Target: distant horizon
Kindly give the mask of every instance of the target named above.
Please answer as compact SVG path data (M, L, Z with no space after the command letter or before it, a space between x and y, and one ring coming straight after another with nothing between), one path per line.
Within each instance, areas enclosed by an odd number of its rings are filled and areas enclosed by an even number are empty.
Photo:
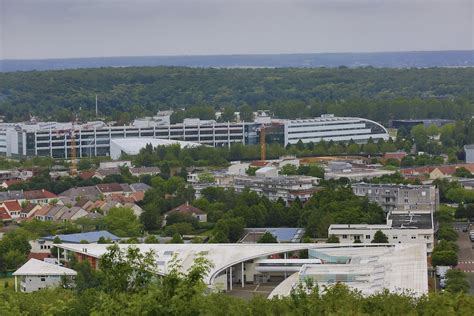
M390 51L354 51L346 52L342 51L326 52L303 52L299 53L293 52L271 53L234 53L212 54L203 54L161 55L157 54L153 55L121 55L99 56L68 57L59 57L37 58L0 58L0 61L36 61L59 60L82 59L94 59L125 58L129 58L166 57L202 57L225 56L266 56L270 55L274 56L295 55L322 55L331 54L335 55L338 54L342 55L357 54L378 54L401 53L419 53L442 52L473 52L474 55L474 49L442 49L438 50L402 50L398 51L394 50Z

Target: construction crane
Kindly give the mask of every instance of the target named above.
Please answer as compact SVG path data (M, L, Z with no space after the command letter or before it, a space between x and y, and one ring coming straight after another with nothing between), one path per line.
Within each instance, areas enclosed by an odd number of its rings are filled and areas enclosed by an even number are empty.
M77 175L77 155L76 148L75 129L75 124L77 120L77 114L72 122L72 127L70 132L71 148L71 152L70 159L71 157L70 175L73 176Z
M260 150L261 160L264 161L266 160L266 128L263 124L260 130Z

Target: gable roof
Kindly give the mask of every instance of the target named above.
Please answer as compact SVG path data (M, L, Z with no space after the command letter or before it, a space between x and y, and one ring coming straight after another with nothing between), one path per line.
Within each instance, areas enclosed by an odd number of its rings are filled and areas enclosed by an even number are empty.
M42 190L35 190L25 191L23 192L24 198L29 200L32 199L48 199L57 198L57 195L44 189L40 189Z
M5 208L1 207L0 208L0 220L10 220L11 218L10 214L9 214Z
M120 238L114 235L107 231L95 231L91 232L72 234L64 234L52 236L46 236L39 239L53 241L57 236L64 243L79 243L83 240L87 241L90 243L96 243L102 237L115 241L116 240L120 240Z
M132 183L131 185L130 183L130 188L135 192L145 192L152 188L152 187L147 184L143 183Z
M71 269L52 264L32 258L12 274L15 276L28 275L77 275L77 272Z
M16 200L14 201L9 201L3 202L4 206L7 210L11 212L12 211L20 211L22 209L20 204Z
M35 212L34 216L46 216L50 210L53 206L48 204L47 205L43 205L40 209Z
M123 191L123 188L121 184L117 183L106 183L102 184L97 184L96 186L98 190L102 193L121 192Z
M74 199L77 197L91 197L91 198L99 196L100 192L96 186L86 186L82 187L77 187L71 188L61 193L60 195Z
M38 204L33 203L29 203L24 207L22 208L21 212L24 213L28 213L34 209L34 208L38 206Z
M85 216L89 213L82 208L80 207L72 207L71 209L67 209L61 216L60 219L63 220L69 220L75 216L77 215L75 214L82 213L84 217Z
M84 180L90 179L94 177L95 173L94 171L82 171L79 175L80 178Z
M13 191L10 191L0 192L0 202L4 201L15 200L20 200L24 198L24 194L22 190L17 190Z
M2 183L7 187L8 187L14 184L16 184L24 182L22 179L8 179L10 180L6 180Z
M177 213L189 215L195 214L199 215L202 214L206 214L205 212L193 206L188 203L185 203L167 212L169 214L173 213Z

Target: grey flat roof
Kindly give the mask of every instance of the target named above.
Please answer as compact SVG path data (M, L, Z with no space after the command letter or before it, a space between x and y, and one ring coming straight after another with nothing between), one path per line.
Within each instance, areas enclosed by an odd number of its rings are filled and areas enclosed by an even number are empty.
M433 214L390 214L388 219L392 220L392 228L408 228L429 229L433 228L432 215Z

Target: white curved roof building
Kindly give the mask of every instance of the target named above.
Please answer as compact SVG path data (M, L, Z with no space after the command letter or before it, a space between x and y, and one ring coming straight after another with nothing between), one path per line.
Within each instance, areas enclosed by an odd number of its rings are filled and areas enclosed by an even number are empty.
M380 139L389 140L388 130L380 124L374 121L362 118L352 117L336 117L331 114L327 114L320 117L308 119L287 120L283 120L285 128L285 145L290 144L295 144L300 140L304 143L312 142L317 143L322 140L326 141L345 142L352 140L358 143L365 143L371 138L375 141Z
M181 262L183 272L187 271L193 264L196 257L201 255L207 257L213 264L211 271L204 280L210 288L221 290L235 290L252 284L278 280L281 284L276 287L271 295L288 295L293 287L306 277L311 277L320 284L329 284L340 281L368 295L387 289L394 291L412 291L416 296L428 293L426 245L422 244L358 244L354 245L332 244L281 244L138 244L134 245L118 244L122 248L137 246L143 253L152 250L156 257L156 272L163 275L168 273L171 259L176 256ZM65 249L74 254L80 260L87 260L97 267L100 256L107 252L107 244L58 244L57 247ZM305 259L296 257L303 250L308 250L309 257Z

